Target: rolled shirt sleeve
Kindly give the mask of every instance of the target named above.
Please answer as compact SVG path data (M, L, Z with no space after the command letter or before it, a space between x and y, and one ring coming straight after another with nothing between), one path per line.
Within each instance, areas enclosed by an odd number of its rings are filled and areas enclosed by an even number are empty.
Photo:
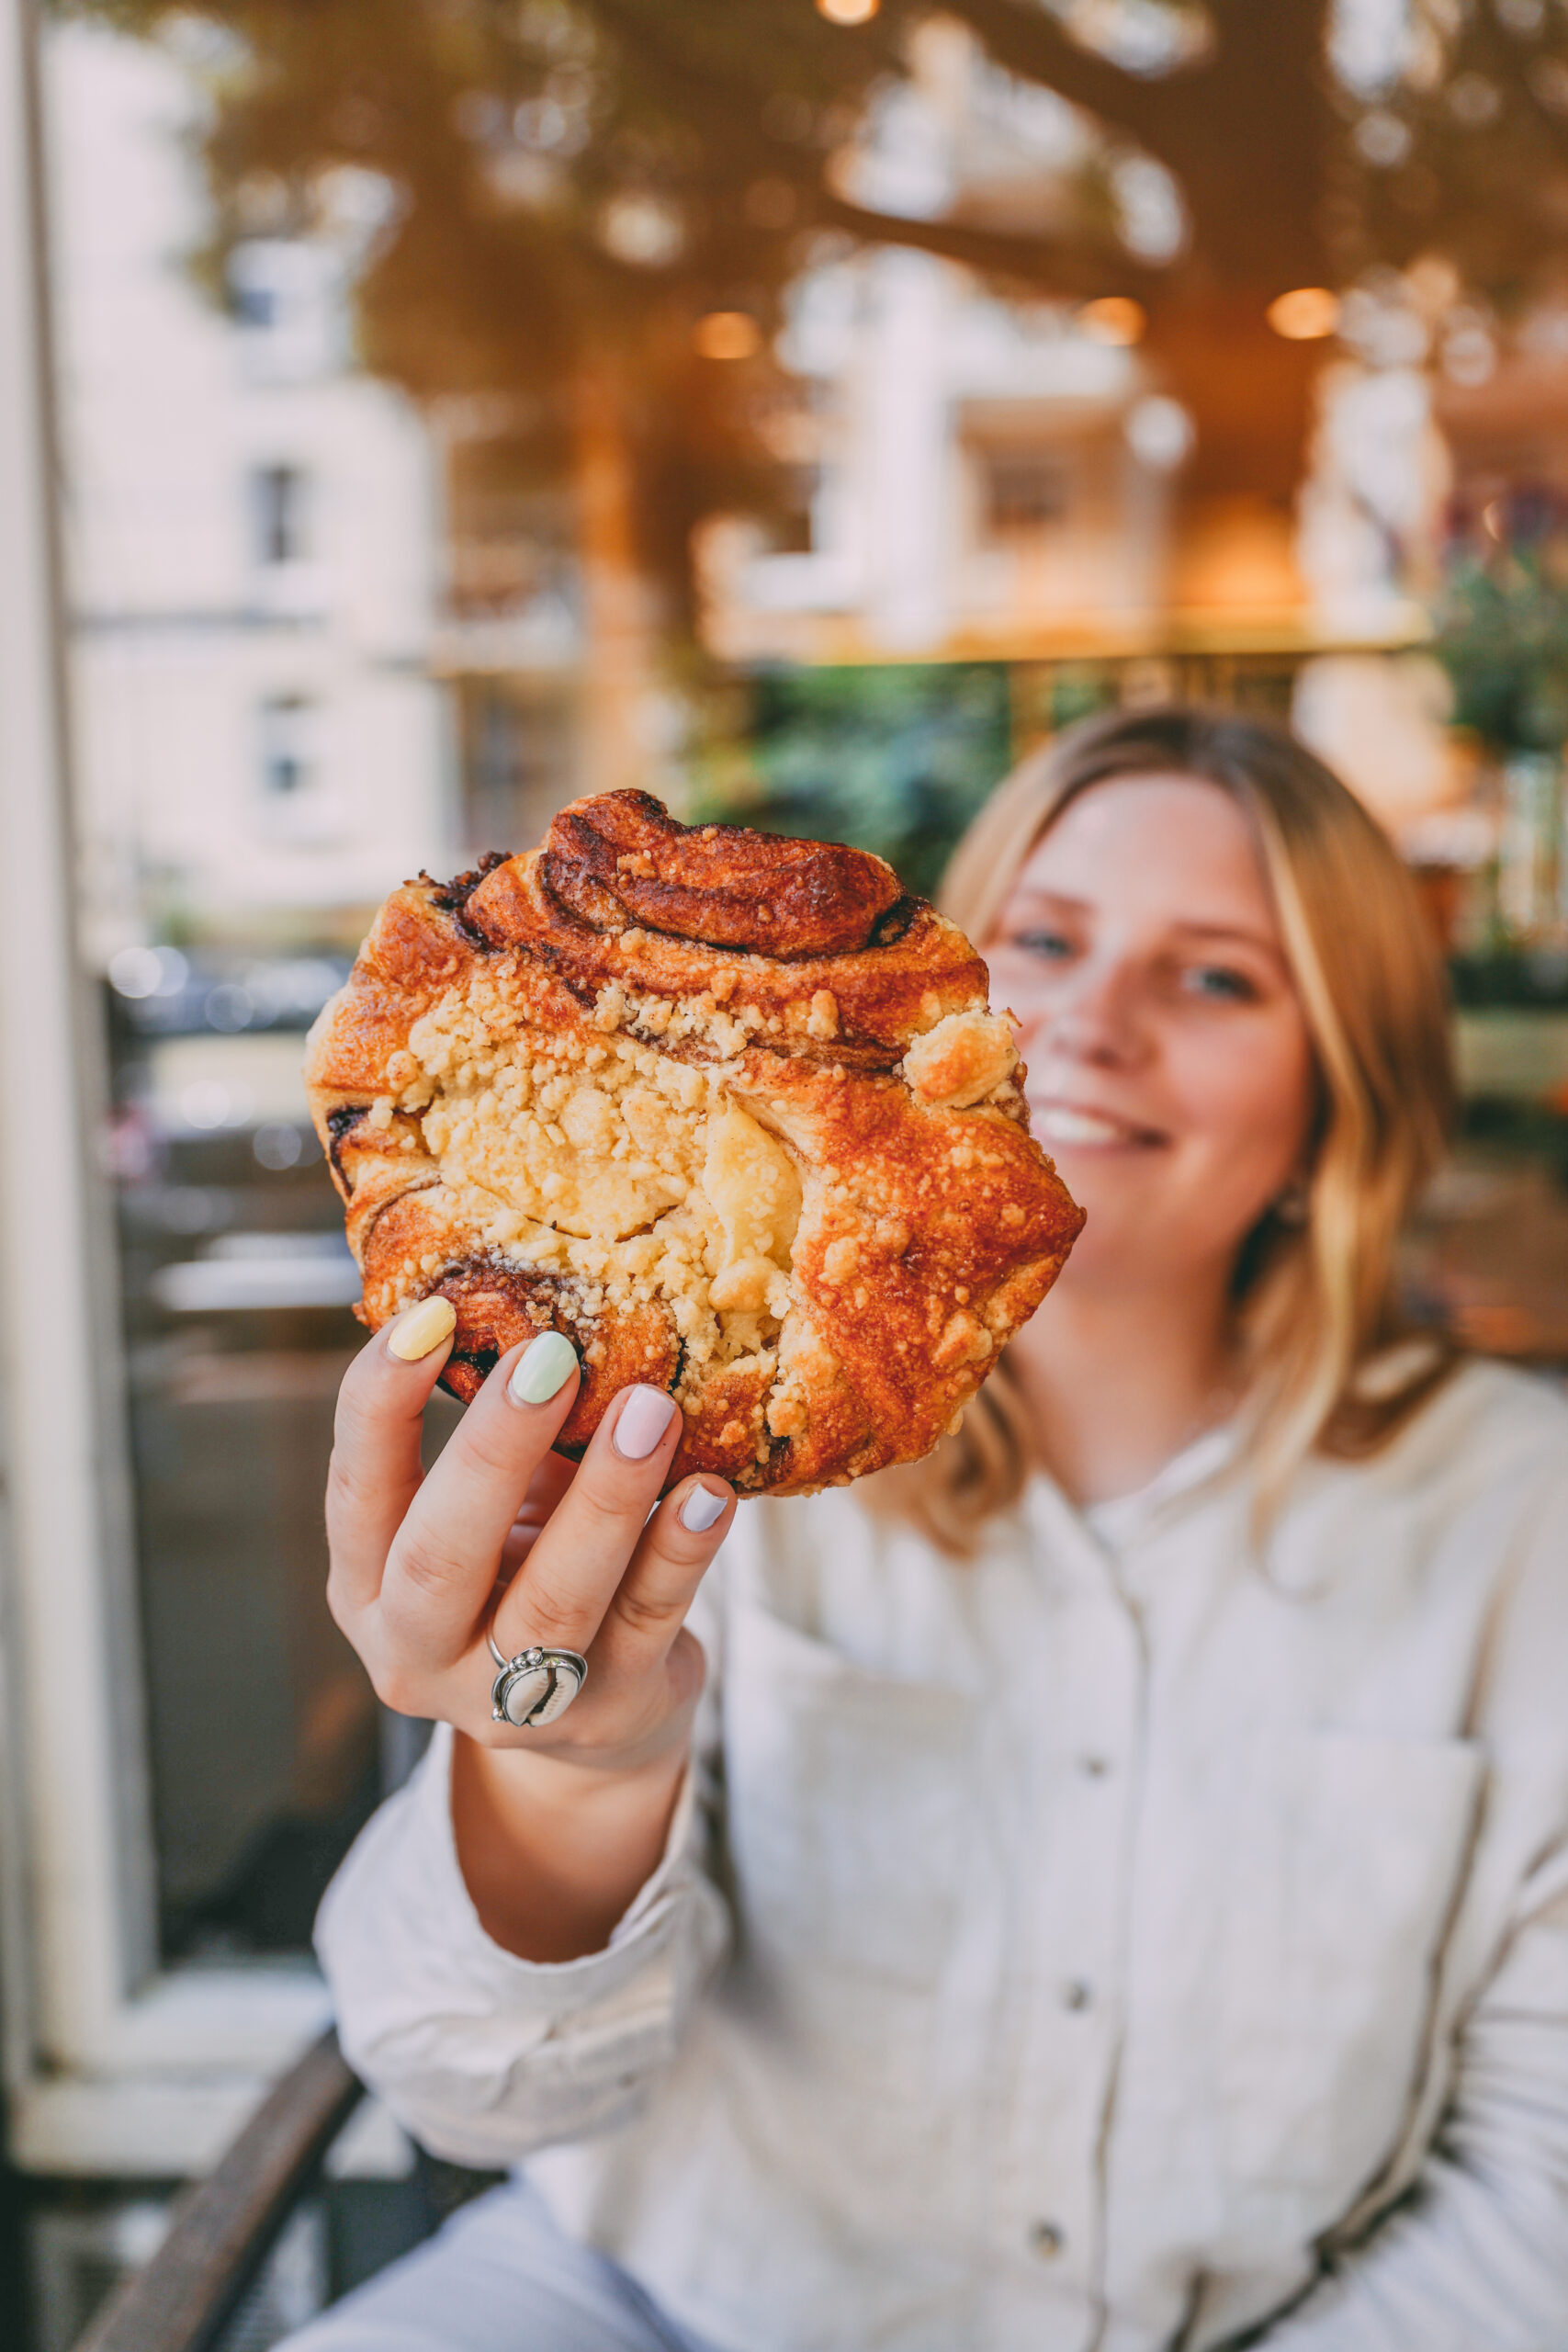
M503 1951L483 1930L457 1860L450 1802L451 1728L438 1724L426 1757L406 1787L382 1805L355 1845L322 1902L316 1927L316 1949L334 1997L342 2044L350 2064L411 2133L435 2154L470 2166L506 2167L538 2147L606 2128L634 2111L645 2088L671 2062L691 2005L728 1944L728 1911L700 1866L702 1813L695 1770L687 1770L661 1860L615 1928L605 1950L568 1963L533 1963Z

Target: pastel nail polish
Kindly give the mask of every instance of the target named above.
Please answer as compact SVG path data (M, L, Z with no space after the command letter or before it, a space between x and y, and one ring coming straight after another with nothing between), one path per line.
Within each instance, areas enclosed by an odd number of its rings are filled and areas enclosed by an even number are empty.
M699 1486L690 1492L682 1506L679 1514L681 1523L689 1532L701 1533L711 1528L724 1513L728 1498Z
M542 1333L530 1343L515 1366L508 1384L508 1395L513 1403L525 1406L542 1406L555 1396L578 1367L578 1358L570 1341L561 1333L552 1330Z
M401 1361L411 1363L420 1361L443 1343L454 1330L457 1319L455 1308L447 1298L432 1295L397 1317L389 1329L387 1342L389 1353Z
M615 1428L612 1440L615 1451L628 1460L642 1460L651 1453L667 1432L676 1408L669 1394L643 1384L630 1389Z

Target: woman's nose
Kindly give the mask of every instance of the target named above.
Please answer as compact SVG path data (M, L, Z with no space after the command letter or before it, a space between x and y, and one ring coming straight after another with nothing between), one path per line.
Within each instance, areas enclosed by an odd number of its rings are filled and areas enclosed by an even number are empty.
M1147 1046L1137 1022L1126 975L1114 966L1084 966L1042 1012L1035 1033L1036 1049L1059 1054L1065 1058L1105 1066L1125 1067L1145 1057Z

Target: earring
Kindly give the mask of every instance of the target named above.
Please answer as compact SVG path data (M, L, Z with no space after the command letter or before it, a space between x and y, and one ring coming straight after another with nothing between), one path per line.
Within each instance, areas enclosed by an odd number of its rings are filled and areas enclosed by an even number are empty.
M1290 1228L1298 1228L1306 1225L1309 1209L1309 1193L1306 1180L1297 1177L1272 1203L1272 1212L1278 1224Z

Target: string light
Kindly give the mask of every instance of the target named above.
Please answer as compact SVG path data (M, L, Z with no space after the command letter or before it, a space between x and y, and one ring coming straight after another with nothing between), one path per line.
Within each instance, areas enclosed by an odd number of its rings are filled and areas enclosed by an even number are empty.
M746 312L736 311L716 311L700 317L694 330L694 345L699 355L708 359L730 361L751 357L761 346L762 335L757 322Z
M835 25L851 27L867 23L878 13L881 0L816 0L817 10L825 18Z
M1129 346L1142 341L1147 320L1143 307L1131 298L1111 296L1088 302L1077 313L1077 322L1079 331L1092 340L1110 345Z
M1269 326L1283 338L1292 340L1314 340L1334 334L1338 322L1340 307L1337 296L1322 287L1303 287L1281 294L1269 305L1266 314Z

